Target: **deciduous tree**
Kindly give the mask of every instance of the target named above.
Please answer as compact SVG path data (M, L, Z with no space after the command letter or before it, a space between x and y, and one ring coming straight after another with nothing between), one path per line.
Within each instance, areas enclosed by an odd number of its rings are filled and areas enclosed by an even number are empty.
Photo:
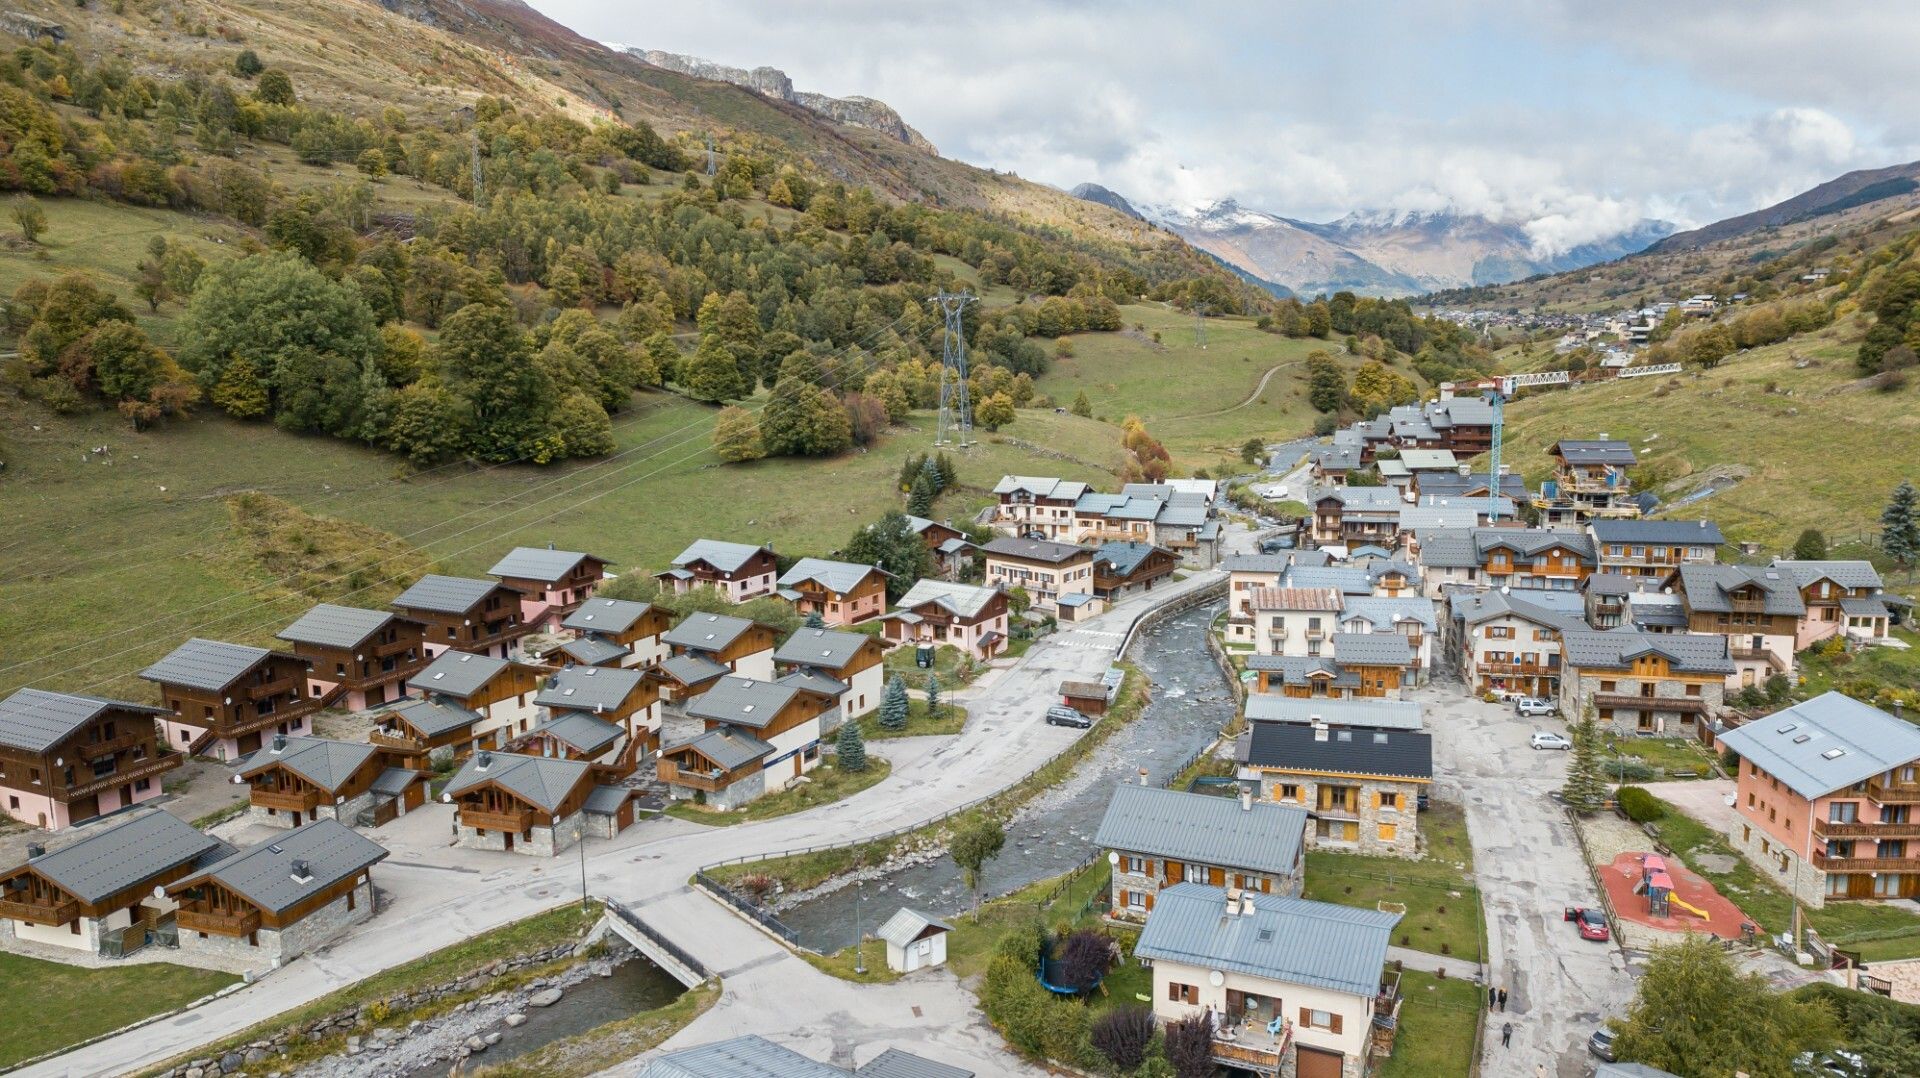
M758 422L753 413L735 405L722 410L717 417L713 434L713 443L716 454L725 462L736 463L762 459L766 454Z
M1834 1012L1824 1000L1799 998L1774 991L1766 978L1756 973L1742 974L1718 944L1702 936L1688 936L1684 941L1656 947L1626 1017L1612 1022L1618 1036L1613 1047L1616 1057L1699 1078L1728 1078L1741 1071L1755 1078L1786 1078L1794 1073L1792 1060L1802 1052L1828 1049L1838 1041L1839 1028Z
M960 870L965 884L974 896L974 918L977 924L981 884L986 863L999 855L1005 843L1005 832L1000 822L991 816L976 816L961 825L953 834L949 844L949 854Z

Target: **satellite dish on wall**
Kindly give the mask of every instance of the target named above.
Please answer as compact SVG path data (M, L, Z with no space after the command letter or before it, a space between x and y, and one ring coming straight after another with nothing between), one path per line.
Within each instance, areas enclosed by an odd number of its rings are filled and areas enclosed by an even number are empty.
M1214 970L1209 973L1209 981L1210 985L1217 988L1223 985L1224 981L1224 974L1218 970Z
M1110 851L1107 858L1111 866L1119 864L1120 856L1117 851Z

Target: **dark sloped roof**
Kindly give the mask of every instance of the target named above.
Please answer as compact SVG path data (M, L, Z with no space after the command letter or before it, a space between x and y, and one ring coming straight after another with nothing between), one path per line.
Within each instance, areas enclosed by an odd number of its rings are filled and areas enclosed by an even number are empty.
M33 752L43 752L59 744L86 723L108 710L122 710L145 716L165 714L164 709L92 696L58 693L29 688L20 690L0 702L0 744Z
M659 668L662 673L687 686L699 685L730 673L727 667L697 654L670 657L661 663Z
M443 694L457 698L465 698L485 686L492 678L512 664L508 659L449 649L437 656L432 663L408 679L407 686L418 691Z
M1321 657L1304 657L1255 654L1247 658L1246 665L1249 670L1279 674L1281 684L1306 685L1316 673L1330 675L1329 685L1351 689L1360 685L1359 674L1346 669L1333 659Z
M1688 564L1679 567L1678 574L1690 606L1703 612L1723 613L1732 611L1732 592L1743 587L1756 585L1761 591L1763 609L1766 614L1799 615L1805 614L1805 605L1797 583L1792 574L1778 568L1714 564L1704 565Z
M398 796L404 793L407 788L417 782L428 781L422 772L395 767L388 767L377 777L371 787L373 792L390 796Z
M616 634L626 631L652 608L651 603L595 597L585 601L561 622L562 627L576 630Z
M883 578L887 573L871 565L808 557L800 558L786 573L778 577L778 585L787 588L806 581L816 582L830 591L843 594L851 592L873 573L880 573Z
M849 683L830 676L815 668L803 667L776 679L776 683L792 685L805 690L836 698L850 689Z
M662 636L663 641L670 645L701 651L722 652L755 625L748 619L722 614L697 612L688 615Z
M746 731L731 727L723 727L709 730L681 745L667 746L664 752L683 747L693 749L723 769L730 771L770 755L774 746Z
M1869 562L1856 560L1829 560L1819 561L1776 559L1772 564L1791 573L1803 588L1825 578L1842 587L1875 589L1883 586L1882 579Z
M640 1070L637 1078L845 1078L845 1072L837 1067L815 1061L757 1035L746 1035L726 1040L670 1052L653 1059Z
M320 819L232 855L173 885L169 890L176 893L192 885L210 879L246 898L264 911L281 913L316 893L388 857L388 850L333 819ZM305 861L308 875L297 880L293 873L295 861Z
M536 695L534 701L537 706L578 711L609 711L618 709L647 675L646 671L636 668L571 666L554 673Z
M146 680L208 691L220 691L273 654L266 649L211 640L195 637L182 644L169 654L143 671L140 676Z
M727 676L687 704L686 711L689 716L738 725L753 729L761 729L803 690L798 684L771 682L736 676Z
M1590 527L1595 539L1602 543L1621 544L1648 544L1670 546L1699 545L1721 546L1725 541L1717 525L1709 521L1641 519L1605 519L1592 521Z
M390 709L390 713L429 739L451 731L468 728L481 718L477 712L459 706L428 699L414 699L398 703Z
M1282 874L1291 873L1298 865L1308 813L1301 807L1261 801L1244 808L1238 799L1130 784L1117 785L1093 842L1102 848L1219 866Z
M1783 781L1800 796L1812 800L1920 759L1920 727L1837 692L1829 692L1720 734L1719 742Z
M449 614L464 614L496 589L503 586L497 581L430 574L423 577L393 600L391 606L402 609L416 609Z
M248 777L275 766L284 766L329 793L338 790L378 752L374 745L319 738L288 736L283 749L276 751L270 737L266 746L245 758L235 767L239 776Z
M863 634L827 629L815 629L803 627L792 634L775 652L774 661L782 663L791 663L837 671L844 668L871 638Z
M672 563L676 568L697 562L705 562L721 572L733 572L741 568L756 555L767 548L758 545L701 539L689 545Z
M444 794L455 797L486 782L493 782L524 800L551 813L557 811L569 792L587 775L592 766L588 761L541 757L494 751L473 754L444 788Z
M1716 634L1667 633L1643 633L1628 628L1604 631L1572 631L1563 633L1562 644L1567 666L1608 669L1624 669L1635 657L1650 654L1665 657L1676 671L1727 674L1735 671L1728 652L1728 637Z
M1621 440L1596 440L1564 439L1556 444L1556 453L1572 464L1634 465L1638 460L1628 442Z
M1337 728L1318 732L1311 726L1288 723L1260 722L1252 724L1245 762L1250 765L1306 771L1378 776L1403 779L1431 779L1433 774L1431 735L1421 731ZM1315 735L1325 733L1324 741Z
M935 1061L895 1048L888 1048L879 1056L858 1068L854 1073L859 1078L973 1078L973 1071Z
M1044 540L1001 537L986 544L981 548L987 555L1052 564L1060 564L1090 553L1089 548L1071 544L1053 542Z
M598 756L622 736L622 727L590 715L578 712L562 712L531 730L528 736L543 735L551 737L590 757Z
M1189 882L1162 889L1134 950L1139 957L1233 971L1272 980L1370 997L1377 993L1391 935L1402 915L1276 895L1245 893L1255 912L1231 916L1225 913L1226 890Z
M95 903L227 847L165 811L152 811L30 860L25 864L82 902Z
M1315 721L1334 726L1380 727L1390 729L1420 730L1424 725L1420 705L1414 702L1375 698L1322 699L1291 697L1269 693L1256 693L1248 696L1243 713L1249 722L1272 721L1311 725Z
M313 607L292 624L276 634L279 639L325 647L352 649L397 618L392 612L322 603Z
M1095 564L1106 563L1112 573L1123 576L1131 575L1139 569L1153 551L1165 549L1152 544L1133 542L1106 542L1095 550Z
M616 664L632 654L630 650L601 637L589 635L562 644L556 650L575 663L590 666Z
M1330 638L1333 654L1343 664L1375 666L1381 665L1402 666L1410 665L1416 658L1407 637L1396 632L1375 632L1369 633L1335 632Z
M596 785L585 800L583 810L590 814L609 816L615 815L637 792L627 787L604 785Z
M581 552L522 546L515 548L488 570L489 575L550 583L558 582L570 573L584 560L594 560L606 565L607 559Z

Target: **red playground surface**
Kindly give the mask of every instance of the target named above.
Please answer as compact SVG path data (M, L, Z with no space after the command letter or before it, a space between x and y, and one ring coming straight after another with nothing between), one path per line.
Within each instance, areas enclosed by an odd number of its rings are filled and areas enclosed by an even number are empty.
M1653 853L1628 852L1619 855L1611 864L1599 869L1615 915L1625 920L1668 931L1690 931L1704 934L1711 933L1723 938L1740 938L1742 924L1749 921L1738 907L1719 893L1710 882L1675 861ZM1650 910L1654 904L1642 882L1651 878L1656 893L1666 891L1667 914L1661 917ZM1765 928L1756 924L1756 932Z

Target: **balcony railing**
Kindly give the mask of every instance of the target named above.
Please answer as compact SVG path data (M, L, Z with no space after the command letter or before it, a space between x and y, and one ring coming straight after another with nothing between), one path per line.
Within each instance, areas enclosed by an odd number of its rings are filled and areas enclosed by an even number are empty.
M1878 778L1868 780L1866 791L1868 797L1882 803L1920 803L1920 783L1884 783Z
M1862 822L1839 822L1816 819L1812 822L1812 829L1816 837L1825 838L1909 839L1920 838L1920 822L1892 823Z
M183 754L168 752L70 788L66 791L69 799L77 799L143 778L148 778L179 767L184 760Z
M0 899L0 918L15 920L55 927L66 924L74 920L79 915L79 904L77 899L70 898L53 904L46 904L10 899Z
M180 930L227 936L245 936L260 928L261 918L259 910L235 911L205 911L182 907L176 913L176 923Z
M294 812L310 812L320 803L323 795L320 790L312 788L298 791L259 787L255 786L250 793L250 804L259 807Z
M154 737L150 722L145 730L137 729L128 730L110 738L80 745L77 750L80 757L89 761L111 755L145 741L151 742Z
M534 813L531 809L488 810L461 804L458 809L458 818L461 825L480 830L518 833L527 831L533 825Z
M1709 709L1706 700L1698 697L1644 696L1617 694L1597 694L1592 698L1596 707L1600 707L1647 711L1704 713ZM1920 793L1916 793L1916 799L1920 799Z
M402 734L377 731L368 734L369 743L378 747L416 753L426 751L427 745L425 741Z
M664 783L681 786L712 793L725 788L730 782L725 772L718 773L681 768L672 761L663 758L656 764L657 779Z
M1288 637L1288 630L1284 628L1275 628L1270 630L1268 634L1271 639L1278 641L1285 641Z
M1277 1074L1291 1041L1293 1023L1287 1019L1278 1035L1269 1034L1264 1026L1244 1026L1231 1034L1233 1040L1226 1039L1229 1034L1224 1031L1214 1037L1212 1054L1214 1061L1228 1065Z
M1476 664L1476 670L1487 673L1543 675L1559 675L1562 671L1560 665L1535 662L1515 662L1483 661Z
M1889 858L1875 857L1830 857L1819 851L1815 851L1812 859L1815 867L1824 871L1898 871L1911 872L1920 870L1920 850L1912 857Z

